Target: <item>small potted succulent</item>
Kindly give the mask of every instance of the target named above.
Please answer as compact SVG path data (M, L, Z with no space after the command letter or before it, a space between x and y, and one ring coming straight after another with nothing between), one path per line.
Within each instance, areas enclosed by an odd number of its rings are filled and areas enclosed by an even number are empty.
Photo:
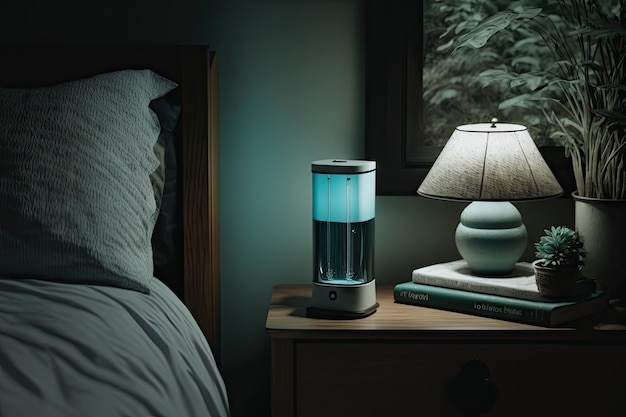
M583 244L577 232L565 226L552 227L543 231L546 233L534 245L536 259L533 263L538 290L541 295L550 298L564 298L572 295L579 276L579 272L583 267L586 254Z

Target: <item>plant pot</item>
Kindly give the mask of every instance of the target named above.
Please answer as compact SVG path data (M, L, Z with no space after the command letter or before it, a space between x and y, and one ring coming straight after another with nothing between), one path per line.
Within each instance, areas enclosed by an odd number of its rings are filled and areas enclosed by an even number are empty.
M626 259L624 259L624 248L626 248L626 200L611 200L581 197L576 193L571 194L575 201L575 227L580 235L587 253L583 274L588 277L596 279L600 286L607 291L614 298L626 300Z
M538 290L541 296L549 298L561 299L571 297L574 292L579 273L578 269L574 268L556 268L543 266L538 264L539 260L532 263L535 273L535 277Z

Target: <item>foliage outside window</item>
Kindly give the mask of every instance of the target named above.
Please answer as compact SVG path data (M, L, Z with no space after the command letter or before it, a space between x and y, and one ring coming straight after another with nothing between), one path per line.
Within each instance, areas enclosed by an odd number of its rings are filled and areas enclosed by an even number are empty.
M442 146L457 126L463 124L489 122L493 116L506 123L517 123L528 126L532 137L539 146L557 144L550 137L550 125L544 114L546 103L540 100L521 102L520 95L536 90L546 79L535 75L514 80L501 74L532 74L549 67L553 59L540 34L532 32L520 22L513 22L508 30L495 33L483 48L457 48L462 37L496 12L521 6L531 14L542 10L553 17L556 26L564 27L564 22L558 16L558 4L553 0L526 0L512 3L506 0L425 0L424 5L423 105L424 116L423 143L429 146ZM558 89L552 88L554 95L558 96Z
M552 60L542 61L540 66L519 72L514 68L499 68L481 73L490 77L496 82L507 82L516 95L500 103L499 109L504 110L511 108L540 109L552 130L547 133L565 148L572 161L577 190L580 196L607 199L626 199L626 8L624 0L549 0L543 8L535 8L516 6L490 16L454 42L455 50L466 47L483 48L490 44L495 34L513 34L521 28L540 41L540 45L521 43L520 53L529 57L539 45L548 50Z
M566 158L562 140L555 133L553 115L560 118L567 115L566 110L549 102L562 99L561 90L545 78L553 69L554 60L540 33L529 30L527 23L539 8L550 18L556 28L567 29L558 0L522 0L512 3L505 0L425 0L418 2L367 0L365 5L366 57L366 136L365 157L377 161L377 194L382 195L416 195L415 191L432 165L442 147L457 126L462 124L487 122L496 116L500 121L526 125L567 196L575 188L571 159ZM487 42L479 47L456 47L494 14L505 13L512 6L520 19L510 19L505 26L494 29Z

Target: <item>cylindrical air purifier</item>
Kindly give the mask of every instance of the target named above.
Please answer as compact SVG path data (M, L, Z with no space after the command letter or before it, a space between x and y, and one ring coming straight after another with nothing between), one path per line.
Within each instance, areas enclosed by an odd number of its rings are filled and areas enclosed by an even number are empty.
M306 310L309 317L334 318L357 318L369 316L377 309L374 274L374 242L376 167L375 161L351 160L320 160L312 163L313 269L312 305Z

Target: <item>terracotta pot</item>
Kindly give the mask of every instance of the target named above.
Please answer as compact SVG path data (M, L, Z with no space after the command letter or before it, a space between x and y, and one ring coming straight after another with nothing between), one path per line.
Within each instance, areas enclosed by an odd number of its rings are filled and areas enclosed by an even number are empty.
M536 260L533 265L537 287L540 294L545 297L558 299L571 297L574 292L575 287L579 274L579 270L575 268L556 268L539 265Z
M575 227L580 235L587 253L585 260L585 265L582 272L585 276L596 279L602 288L608 291L612 297L626 300L626 260L624 254L626 246L626 200L609 200L581 197L576 193L571 194L575 201Z

